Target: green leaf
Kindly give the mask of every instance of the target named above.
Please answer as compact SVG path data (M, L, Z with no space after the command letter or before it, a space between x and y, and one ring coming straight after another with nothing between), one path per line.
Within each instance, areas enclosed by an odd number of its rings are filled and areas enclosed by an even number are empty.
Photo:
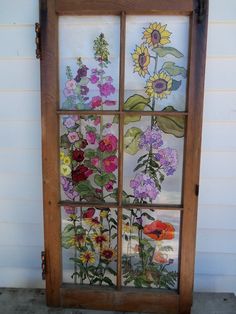
M81 86L87 85L89 83L89 79L86 77L82 77L79 83Z
M133 128L128 129L124 137L124 148L125 152L131 155L135 155L138 152L139 148L139 143L140 137L142 133L142 130L136 127L131 127Z
M96 156L96 151L93 149L87 149L84 151L85 157L90 158Z
M162 67L169 75L174 76L182 75L184 79L185 77L186 79L187 73L187 72L185 68L184 67L180 67L178 66L173 62L165 62Z
M174 135L174 136L179 138L184 136L185 117L169 116L157 116L155 120L155 121L157 125L163 132ZM169 106L165 108L162 110L165 112L177 111L171 106Z
M106 283L110 286L114 286L114 285L110 278L106 277L104 277L102 281Z
M153 51L157 53L159 56L160 57L165 57L167 55L172 55L177 58L180 58L184 56L181 52L176 49L172 47L157 47L159 48L154 48Z
M100 175L96 174L94 178L94 182L99 186L102 187L109 182L110 179L108 174L104 174Z
M80 194L81 197L83 197L92 193L93 195L94 189L93 187L92 187L90 182L88 181L82 181L77 184L76 189Z
M172 84L171 89L172 91L176 91L181 85L182 81L172 80Z

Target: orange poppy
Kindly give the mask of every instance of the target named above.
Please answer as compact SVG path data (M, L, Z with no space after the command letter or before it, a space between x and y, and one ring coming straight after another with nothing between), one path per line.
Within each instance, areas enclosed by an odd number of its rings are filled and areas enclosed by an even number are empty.
M157 220L148 225L144 226L143 233L144 231L144 234L153 239L158 241L163 240L170 240L174 238L174 235L175 229L173 225L169 223L167 223Z

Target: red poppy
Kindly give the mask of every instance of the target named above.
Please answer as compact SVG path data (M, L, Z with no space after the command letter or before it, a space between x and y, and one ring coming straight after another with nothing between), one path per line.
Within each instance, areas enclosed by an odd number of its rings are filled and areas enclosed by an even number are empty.
M83 217L84 219L88 218L92 218L93 217L95 213L95 209L93 208L89 208L83 213Z
M73 152L72 156L73 160L77 161L78 162L82 162L84 159L84 152L81 150L75 149Z
M169 223L165 223L161 221L157 220L148 225L144 226L143 233L144 231L144 234L151 238L155 240L170 240L174 238L174 235L175 229L173 225Z

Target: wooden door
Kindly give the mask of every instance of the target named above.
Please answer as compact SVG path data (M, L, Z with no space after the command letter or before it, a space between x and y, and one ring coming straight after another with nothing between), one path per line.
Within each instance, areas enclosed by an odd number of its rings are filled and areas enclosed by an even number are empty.
M190 313L191 308L194 273L195 242L201 134L207 24L208 2L183 0L160 1L138 0L134 1L112 0L97 1L89 0L42 0L40 9L41 39L41 67L44 215L47 303L51 306L57 306L124 311L167 313Z

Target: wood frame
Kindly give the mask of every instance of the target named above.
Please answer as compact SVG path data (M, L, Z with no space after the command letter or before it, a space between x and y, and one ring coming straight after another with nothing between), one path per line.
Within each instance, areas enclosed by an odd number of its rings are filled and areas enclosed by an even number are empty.
M87 0L40 0L41 50L41 85L42 107L42 135L43 169L44 215L45 252L46 256L46 287L47 305L52 306L61 306L126 311L138 311L155 312L161 314L189 314L191 310L194 275L194 268L197 206L198 196L196 192L199 182L201 135L202 115L207 31L208 11L208 1L192 0ZM137 14L188 15L190 20L189 69L188 88L187 111L180 113L164 113L165 114L185 116L187 120L185 146L185 158L183 184L184 195L182 206L152 206L160 209L171 210L176 209L182 212L179 288L178 292L153 291L142 289L121 288L121 281L117 282L117 290L92 288L80 288L69 285L62 285L61 260L60 226L61 222L59 207L66 202L60 202L59 176L58 172L59 166L57 155L59 151L58 134L59 130L58 115L72 113L72 111L59 110L58 63L58 15L73 15L101 14L120 15L121 19L120 82L120 110L116 113L120 115L119 134L122 138L124 112L122 108L124 97L124 54L125 20L126 14ZM119 188L118 217L118 223L122 218L122 192ZM121 171L123 160L122 156L123 148L121 143L119 149ZM121 223L119 223L118 247L121 247ZM204 15L200 19L198 13L202 12L199 6L204 3ZM118 264L121 260L121 250L118 254ZM162 112L155 112L154 115L163 115ZM118 268L118 278L121 273L121 268ZM108 111L103 114L115 114ZM120 177L119 186L123 185ZM113 205L109 207L117 207L117 203ZM72 205L79 206L79 202Z

